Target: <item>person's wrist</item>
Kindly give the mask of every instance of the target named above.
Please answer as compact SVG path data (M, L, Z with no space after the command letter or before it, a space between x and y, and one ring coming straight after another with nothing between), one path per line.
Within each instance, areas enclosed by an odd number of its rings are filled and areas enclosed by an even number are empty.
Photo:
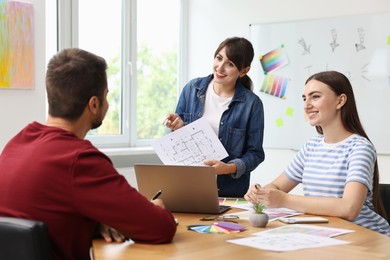
M230 166L229 167L228 172L229 174L233 174L237 172L237 167L234 163L230 163L226 165Z

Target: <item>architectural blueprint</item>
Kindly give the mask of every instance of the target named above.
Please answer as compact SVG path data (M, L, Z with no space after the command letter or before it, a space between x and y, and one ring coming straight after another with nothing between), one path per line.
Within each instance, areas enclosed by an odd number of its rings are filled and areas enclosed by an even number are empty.
M181 128L170 133L159 139L157 139L152 142L152 146L163 163L169 165L204 165L202 161L209 160L221 160L228 156L228 154L216 135L205 118L201 118Z

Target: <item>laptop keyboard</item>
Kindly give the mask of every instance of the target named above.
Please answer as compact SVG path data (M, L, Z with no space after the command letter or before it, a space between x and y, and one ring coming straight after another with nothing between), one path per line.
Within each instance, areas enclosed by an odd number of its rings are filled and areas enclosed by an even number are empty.
M230 206L226 205L219 205L220 213L222 213L226 211L231 208Z

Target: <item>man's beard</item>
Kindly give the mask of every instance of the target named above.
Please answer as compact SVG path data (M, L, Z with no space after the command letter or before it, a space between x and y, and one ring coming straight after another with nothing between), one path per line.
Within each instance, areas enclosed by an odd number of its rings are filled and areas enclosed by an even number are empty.
M96 119L92 124L91 129L95 129L101 126L102 125L102 121L99 117L99 119Z

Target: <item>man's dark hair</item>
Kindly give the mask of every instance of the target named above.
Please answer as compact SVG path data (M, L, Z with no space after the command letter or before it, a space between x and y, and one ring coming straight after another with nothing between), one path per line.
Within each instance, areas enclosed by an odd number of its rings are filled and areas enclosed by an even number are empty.
M48 64L46 78L46 86L49 109L49 115L56 117L60 117L72 121L80 117L91 97L97 96L101 104L103 103L104 91L107 87L107 73L106 75L107 65L105 59L87 51L76 48L69 48L61 51L52 57Z

